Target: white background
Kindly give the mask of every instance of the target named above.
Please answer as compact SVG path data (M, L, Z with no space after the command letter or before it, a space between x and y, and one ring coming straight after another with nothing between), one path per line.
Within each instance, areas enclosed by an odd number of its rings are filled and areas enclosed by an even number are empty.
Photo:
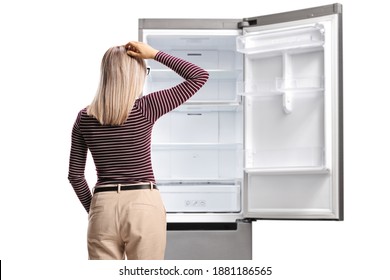
M138 38L138 18L242 18L324 5L333 3L328 1L279 0L213 1L134 0L76 1L18 0L20 1L0 1L0 112L1 116L0 157L0 255L3 279L83 279L124 279L116 275L123 262L87 262L86 239L87 215L75 195L67 179L71 129L77 113L92 100L97 86L101 58L106 49ZM370 1L339 1L343 4L344 42L345 190L345 222L258 221L254 223L254 261L232 263L237 265L258 266L272 266L274 274L268 279L389 279L390 273L388 269L390 247L389 212L389 157L390 136L388 130L390 95L387 85L389 78L388 12L384 7L385 1L374 0ZM233 264L229 262L147 262L147 266L174 265L211 268L215 264L224 266ZM88 174L90 186L94 184L93 168L89 165ZM142 262L127 263L128 266L146 265Z

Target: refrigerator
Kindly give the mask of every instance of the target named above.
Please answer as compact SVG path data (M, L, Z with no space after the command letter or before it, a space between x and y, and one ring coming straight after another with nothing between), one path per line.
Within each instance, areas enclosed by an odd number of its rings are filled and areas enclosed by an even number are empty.
M342 5L336 4L241 19L139 19L139 40L147 43L155 48L192 62L207 70L211 76L203 88L183 105L159 119L154 126L152 137L152 162L157 184L160 190L167 212L167 240L166 259L186 260L217 259L252 259L252 223L267 219L280 220L304 220L343 221L343 100L342 57ZM176 73L156 61L147 61L151 70L145 85L145 93L174 86L183 80Z

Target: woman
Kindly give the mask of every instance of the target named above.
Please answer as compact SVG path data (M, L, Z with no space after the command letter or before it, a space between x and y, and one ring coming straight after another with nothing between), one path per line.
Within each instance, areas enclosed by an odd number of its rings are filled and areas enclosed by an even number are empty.
M88 236L88 247L89 259L164 259L166 240L166 213L159 192L156 187L151 162L151 137L153 125L158 118L182 104L198 91L208 79L208 73L198 66L157 50L146 44L139 42L130 42L124 46L112 47L105 54L102 60L100 84L95 98L90 105L79 112L73 127L69 169L69 180L84 208L89 213ZM171 88L155 92L141 97L147 70L144 59L153 59L167 66L183 77L185 81ZM88 148L91 153L96 167L98 179L92 194L85 179L84 173Z

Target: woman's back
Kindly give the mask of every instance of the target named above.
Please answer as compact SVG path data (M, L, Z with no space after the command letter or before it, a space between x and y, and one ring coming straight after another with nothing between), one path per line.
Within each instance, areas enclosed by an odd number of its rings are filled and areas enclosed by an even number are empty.
M72 133L72 145L70 161L69 179L84 207L88 211L90 206L91 196L88 185L84 177L85 163L88 149L90 149L96 167L98 179L96 185L117 184L128 184L142 182L155 182L151 160L151 137L153 125L159 117L181 105L199 90L208 79L208 73L197 66L185 61L162 52L158 52L155 59L169 67L183 77L185 81L174 87L146 95L136 100L127 120L121 125L117 126L101 125L96 118L87 114L87 108L81 110L76 120Z

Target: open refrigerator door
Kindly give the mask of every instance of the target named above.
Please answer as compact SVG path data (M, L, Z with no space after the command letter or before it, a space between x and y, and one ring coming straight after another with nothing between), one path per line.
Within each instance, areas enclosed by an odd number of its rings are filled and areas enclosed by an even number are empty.
M341 7L332 5L327 8L340 8L330 15L316 16L314 9L311 17L298 20L269 23L262 25L262 17L249 19L242 24L249 26L243 29L243 35L237 38L237 50L245 55L245 67L243 88L245 125L244 144L245 157L244 164L244 217L256 219L330 219L339 220L343 218L342 195L342 106L341 59ZM284 16L278 15L276 19L292 17L287 12Z

